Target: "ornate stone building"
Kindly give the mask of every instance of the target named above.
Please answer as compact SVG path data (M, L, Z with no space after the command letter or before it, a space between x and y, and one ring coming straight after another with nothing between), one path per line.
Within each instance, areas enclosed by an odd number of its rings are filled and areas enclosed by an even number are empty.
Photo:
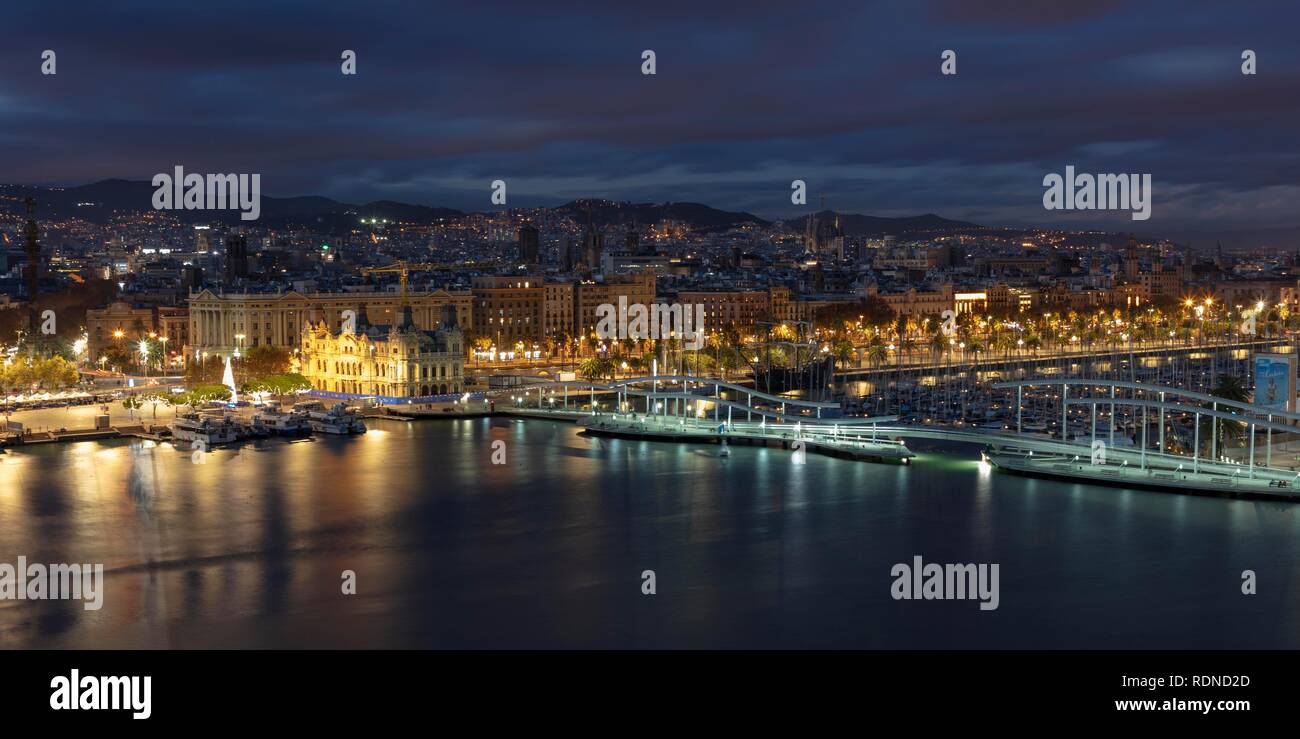
M357 305L355 332L345 326L336 333L321 315L310 316L302 334L300 370L316 390L382 398L416 398L464 393L464 337L458 323L456 307L449 304L442 310L442 323L434 330L422 330L413 323L410 307L401 309L394 325L370 325L363 305Z
M364 308L375 321L392 323L401 312L402 296L395 292L349 292L303 294L295 291L268 294L256 293L221 293L204 290L189 297L189 335L185 350L190 359L200 358L203 353L225 355L257 346L268 345L289 349L298 348L309 315L316 315L336 327L342 322L343 311ZM461 326L472 325L472 295L467 291L451 292L439 290L427 293L413 293L405 298L415 325L425 329L436 329L444 306L453 304L457 311L457 323Z

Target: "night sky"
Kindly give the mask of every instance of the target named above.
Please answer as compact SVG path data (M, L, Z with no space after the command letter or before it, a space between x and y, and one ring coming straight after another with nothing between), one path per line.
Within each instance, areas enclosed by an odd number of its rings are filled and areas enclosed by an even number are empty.
M188 171L260 173L267 196L319 194L353 202L388 199L474 210L489 210L489 182L507 180L511 206L558 204L576 197L699 202L775 218L799 213L788 197L792 178L809 182L809 205L877 215L936 214L988 224L1100 227L1146 231L1297 226L1299 197L1300 4L1292 2L976 2L972 0L818 3L801 0L590 2L260 2L199 3L183 11L173 3L9 3L0 22L0 182L68 185L110 177L146 180L181 163ZM1088 217L1042 209L1042 177L1069 164L1085 172L1151 172L1156 187L1151 221L1137 225L1122 211ZM958 52L956 77L938 73L944 48ZM342 49L358 52L358 75L340 74ZM39 74L43 49L57 51L57 76ZM640 74L642 49L657 52L658 75ZM1258 53L1258 75L1241 75L1242 49Z

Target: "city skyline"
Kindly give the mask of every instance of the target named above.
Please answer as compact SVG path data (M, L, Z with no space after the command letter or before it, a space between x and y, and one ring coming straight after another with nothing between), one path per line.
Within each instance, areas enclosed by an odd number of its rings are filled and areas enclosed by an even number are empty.
M933 210L892 216L838 209L825 202L806 206L804 211L786 218L764 216L759 213L725 210L707 202L689 201L637 202L593 195L578 197L571 201L530 206L512 205L463 210L443 206L371 198L348 203L312 193L285 197L268 194L267 200L288 206L258 220L239 220L239 210L171 210L191 223L218 223L228 218L239 227L256 231L307 226L325 233L346 233L353 221L338 216L361 213L391 219L384 222L417 224L477 217L529 219L528 213L578 211L588 202L618 210L620 221L601 224L603 229L650 225L650 220L636 218L635 211L661 211L668 220L679 220L708 232L751 221L763 227L781 224L799 229L806 220L828 212L846 218L848 235L908 234L943 231L966 232L985 230L989 232L1136 235L1144 240L1165 241L1206 253L1222 250L1271 254L1295 251L1300 238L1300 226L1213 231L1151 230L1142 228L1143 222L1117 222L1110 228L1094 225L1017 225L960 221ZM111 178L94 182L61 186L26 183L0 183L0 192L36 198L38 211L50 218L50 207L57 209L56 220L71 216L103 221L125 208L143 214L152 210L146 203L154 189L148 181ZM48 196L66 191L84 192L103 187L115 192L111 202L75 202L60 194L52 205ZM138 199L123 203L121 188L141 188ZM11 199L10 213L17 217L25 208L20 197ZM692 216L722 219L718 224L700 226ZM325 226L314 216L327 212L336 217ZM93 215L84 211L85 206L100 206ZM666 215L671 211L685 211L679 216Z

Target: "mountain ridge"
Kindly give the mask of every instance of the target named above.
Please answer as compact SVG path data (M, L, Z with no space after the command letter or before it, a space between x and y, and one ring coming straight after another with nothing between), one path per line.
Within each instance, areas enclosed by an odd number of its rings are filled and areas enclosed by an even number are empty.
M271 227L300 225L332 230L354 227L360 219L375 219L415 223L430 223L474 213L443 207L422 205L384 199L357 205L318 195L279 197L262 195L258 224ZM7 209L21 213L23 197L32 196L38 199L38 216L77 217L104 224L118 211L151 211L154 187L150 182L113 178L66 188L9 184L0 185L0 193L12 196ZM548 209L582 222L589 216L598 226L677 222L695 231L714 232L750 224L766 227L778 221L743 211L728 211L697 202L640 203L583 197ZM840 214L847 235L852 235L979 227L975 224L947 219L933 214L894 218L856 214ZM243 224L238 210L176 210L176 214L183 222ZM783 221L788 226L801 230L808 216Z

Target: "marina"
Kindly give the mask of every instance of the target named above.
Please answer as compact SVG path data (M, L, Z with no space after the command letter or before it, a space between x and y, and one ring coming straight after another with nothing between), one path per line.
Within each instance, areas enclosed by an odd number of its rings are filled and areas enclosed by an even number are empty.
M98 416L95 428L44 430L26 430L0 435L0 448L47 443L134 438L172 442L181 446L194 446L206 449L253 439L272 437L299 437L315 434L350 436L367 432L361 409L350 409L343 403L326 404L312 400L297 403L289 410L283 410L278 403L263 403L256 405L215 404L182 412L178 411L169 424L142 420L138 423L113 424L107 415ZM396 420L412 420L405 416L376 414L372 417Z
M134 436L207 449L265 437L353 436L367 432L367 422L409 423L509 416L570 422L589 436L713 446L717 457L728 458L734 446L768 446L786 450L798 464L810 453L870 463L912 464L918 456L910 444L926 441L953 442L1000 473L1049 477L1114 487L1136 487L1163 491L1296 500L1300 471L1300 414L1191 389L1116 378L1101 372L1090 378L1054 372L1016 380L995 372L961 396L961 405L942 402L952 415L937 407L950 390L943 382L922 387L919 402L938 412L922 415L900 400L894 406L905 413L868 415L840 400L807 399L797 392L778 395L720 378L668 374L628 377L609 382L543 379L449 402L367 406L362 397L354 408L336 399L307 398L285 410L276 402L214 404L177 415L170 424L142 424L6 437L8 445ZM1186 355L1186 366L1170 366L1168 375L1205 376L1196 386L1248 365L1241 348L1229 348L1221 361L1208 353L1209 365L1198 369L1199 355ZM1136 380L1160 379L1163 363L1144 360L1127 373ZM893 398L901 397L899 387L890 386Z

